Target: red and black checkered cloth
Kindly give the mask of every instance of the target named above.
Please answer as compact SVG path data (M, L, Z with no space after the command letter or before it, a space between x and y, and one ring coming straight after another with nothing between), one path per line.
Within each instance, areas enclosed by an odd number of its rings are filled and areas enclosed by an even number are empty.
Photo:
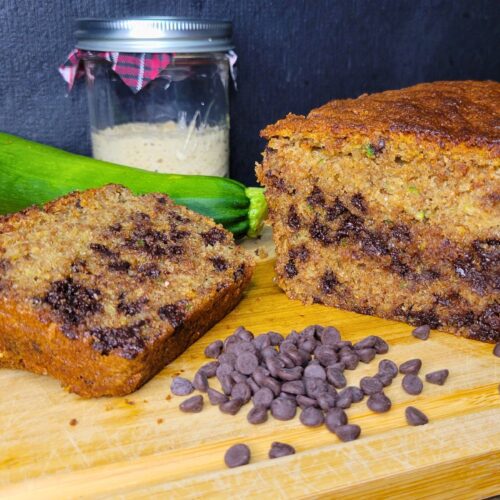
M111 62L113 71L118 74L123 81L134 93L138 92L151 81L155 79L170 63L172 54L164 53L130 53L108 52L99 52L76 49L74 49L69 55L66 61L59 67L59 71L64 80L68 83L69 91L73 87L74 81L85 74L82 61L84 57L91 56L101 58Z

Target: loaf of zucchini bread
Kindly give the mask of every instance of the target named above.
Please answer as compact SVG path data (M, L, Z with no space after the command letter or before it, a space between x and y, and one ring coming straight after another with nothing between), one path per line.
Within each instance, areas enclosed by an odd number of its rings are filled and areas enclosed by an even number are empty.
M319 303L439 329L486 342L500 342L500 213L499 209L500 193L500 84L493 82L462 81L421 84L409 88L330 102L304 116L290 115L265 129L261 134L268 142L261 164L257 165L257 177L266 190L277 253L276 270L279 284L290 297L308 303Z
M122 186L110 185L103 188L72 193L40 208L35 207L0 219L0 367L24 369L54 376L69 390L85 397L124 395L137 389L201 336L235 306L251 277L253 266L252 258L234 243L233 236L211 220L174 203L164 195L135 196Z

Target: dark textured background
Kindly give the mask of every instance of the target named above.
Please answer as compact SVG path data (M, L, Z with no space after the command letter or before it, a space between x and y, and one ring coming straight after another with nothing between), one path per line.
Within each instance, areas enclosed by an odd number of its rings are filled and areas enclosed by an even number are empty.
M135 15L177 15L231 19L234 24L234 38L239 58L239 91L232 96L232 176L248 183L254 182L253 163L259 159L263 144L258 130L289 112L302 114L332 98L357 96L362 93L406 86L417 82L444 79L500 79L499 49L500 2L495 0L183 0L0 0L0 129L79 153L90 154L86 97L81 83L68 97L64 83L55 70L73 46L73 20L77 17L111 17Z

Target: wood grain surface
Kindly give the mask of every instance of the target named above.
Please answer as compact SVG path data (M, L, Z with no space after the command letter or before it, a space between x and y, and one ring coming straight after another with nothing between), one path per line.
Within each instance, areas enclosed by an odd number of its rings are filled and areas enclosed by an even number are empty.
M426 342L413 339L407 325L315 305L305 306L290 300L273 284L272 261L258 264L251 287L238 307L199 341L143 388L129 397L86 400L64 392L51 378L10 370L0 370L0 426L2 442L0 448L0 496L7 498L98 498L112 496L131 498L193 498L198 497L279 498L332 496L336 498L483 498L500 493L500 359L492 356L492 346L434 331ZM399 363L417 356L423 360L421 374L443 368L450 369L449 381L442 387L425 383L421 396L410 396L402 391L400 375L386 391L393 402L393 409L385 414L373 414L362 401L347 410L350 421L361 426L362 434L358 442L342 443L324 427L315 429L303 427L297 419L285 422L270 419L264 424L252 427L246 420L247 406L235 417L222 414L205 399L205 408L200 414L186 415L177 410L182 398L170 396L169 385L173 376L180 373L190 378L205 360L203 350L210 341L227 336L240 324L257 334L270 330L286 333L313 323L338 326L344 338L355 341L369 334L381 335L390 343L389 353L347 375L349 384L357 383L361 377L376 372L378 360L387 357ZM235 469L227 469L223 462L224 451L237 442L247 443L252 453L251 464ZM266 458L272 441L284 441L296 447L297 455L271 461ZM403 412L410 403L428 414L430 424L420 427L408 427Z

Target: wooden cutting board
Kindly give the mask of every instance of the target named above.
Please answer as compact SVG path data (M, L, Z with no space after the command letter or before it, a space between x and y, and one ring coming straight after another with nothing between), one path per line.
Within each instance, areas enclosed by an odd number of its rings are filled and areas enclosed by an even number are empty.
M492 346L436 332L425 342L413 338L407 325L320 306L304 306L287 298L273 283L272 262L259 263L250 289L238 307L179 358L139 391L125 398L86 400L64 392L55 380L16 371L0 370L0 496L11 498L25 497L54 498L119 496L176 498L229 496L237 498L276 498L332 496L336 498L422 498L480 498L500 493L500 359L492 356ZM234 417L222 414L207 403L202 413L190 415L182 414L177 407L183 398L171 397L169 389L171 378L180 373L190 378L204 361L203 350L210 341L227 336L240 324L257 334L270 330L286 333L313 323L338 326L344 338L355 341L369 334L381 335L390 343L390 351L386 356L399 363L416 356L423 360L422 374L446 367L451 373L445 386L425 384L421 396L410 396L401 391L401 376L386 391L393 402L393 409L385 414L373 414L362 401L347 411L350 421L361 426L363 436L356 442L342 443L324 427L313 429L302 426L298 420L282 422L271 419L263 425L251 426L246 420L247 407ZM252 451L251 464L235 469L227 469L223 462L224 452L231 444L245 442ZM411 427L405 423L404 408L411 404L424 411L431 421L427 426ZM286 442L296 447L297 455L271 461L266 458L272 441ZM377 365L375 361L353 372L347 372L349 384L354 384L363 376L376 373Z

